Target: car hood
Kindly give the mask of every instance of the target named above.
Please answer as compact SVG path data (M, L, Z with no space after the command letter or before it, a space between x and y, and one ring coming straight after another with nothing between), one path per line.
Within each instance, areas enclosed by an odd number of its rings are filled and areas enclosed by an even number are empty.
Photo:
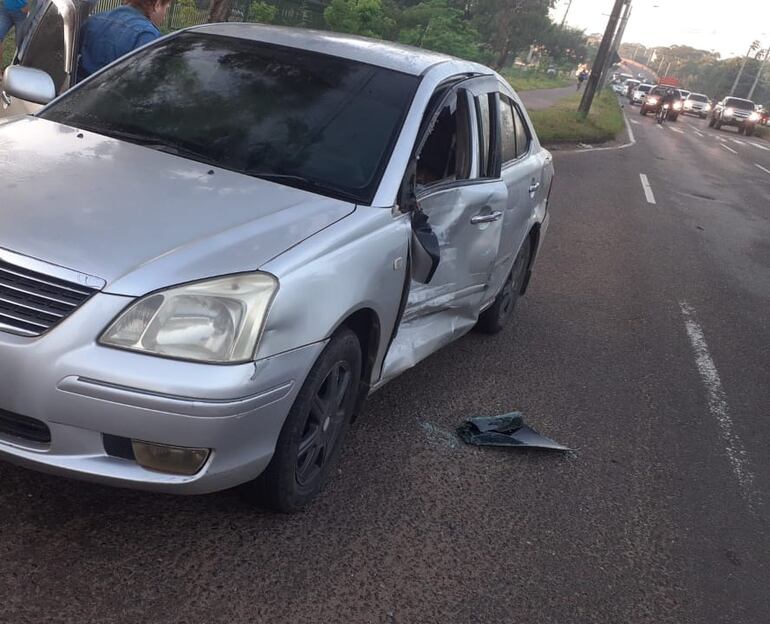
M0 166L3 182L0 192L0 247L106 280L106 292L137 296L167 286L203 278L255 269L315 233L350 214L356 208L353 204L243 175L38 118L27 118L0 126Z

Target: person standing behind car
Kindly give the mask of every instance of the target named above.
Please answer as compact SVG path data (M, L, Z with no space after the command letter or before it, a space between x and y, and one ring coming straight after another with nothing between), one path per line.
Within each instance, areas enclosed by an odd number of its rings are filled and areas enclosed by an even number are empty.
M29 10L27 0L0 0L0 69L4 68L3 56L4 48L3 43L5 38L13 27L18 41L20 38L21 28L26 20Z
M93 15L88 19L83 27L80 64L77 79L82 80L126 54L160 37L161 33L158 27L163 23L172 0L128 0L125 5L110 11Z

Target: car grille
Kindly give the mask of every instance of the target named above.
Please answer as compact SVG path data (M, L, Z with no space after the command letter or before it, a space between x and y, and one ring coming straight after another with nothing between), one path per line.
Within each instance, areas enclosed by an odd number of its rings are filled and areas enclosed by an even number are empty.
M38 420L3 410L0 410L0 435L5 435L30 441L43 444L49 444L51 440L50 430L46 424Z
M0 260L0 329L30 336L40 335L67 317L98 290L40 273Z

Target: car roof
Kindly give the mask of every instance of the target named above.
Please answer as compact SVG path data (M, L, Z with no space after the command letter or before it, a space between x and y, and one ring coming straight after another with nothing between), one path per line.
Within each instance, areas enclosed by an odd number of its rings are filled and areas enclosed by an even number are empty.
M381 41L363 37L326 31L236 22L201 25L187 30L191 31L233 37L311 51L348 59L414 75L421 75L437 64L452 63L455 67L460 62L466 71L481 71L491 73L489 69L481 65L443 54L405 45Z

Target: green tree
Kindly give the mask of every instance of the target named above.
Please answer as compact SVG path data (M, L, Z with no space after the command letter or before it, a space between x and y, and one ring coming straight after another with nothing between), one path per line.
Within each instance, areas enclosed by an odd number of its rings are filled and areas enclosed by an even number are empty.
M248 16L249 21L267 24L270 24L274 22L278 10L276 6L267 3L262 0L254 0L249 7Z
M324 10L324 19L331 29L338 32L343 32L377 38L384 38L395 26L392 19L386 15L381 0L332 0L328 7Z
M427 0L404 10L401 14L399 40L404 43L476 61L485 60L481 44L481 35L464 16L463 11L449 6L447 0Z

